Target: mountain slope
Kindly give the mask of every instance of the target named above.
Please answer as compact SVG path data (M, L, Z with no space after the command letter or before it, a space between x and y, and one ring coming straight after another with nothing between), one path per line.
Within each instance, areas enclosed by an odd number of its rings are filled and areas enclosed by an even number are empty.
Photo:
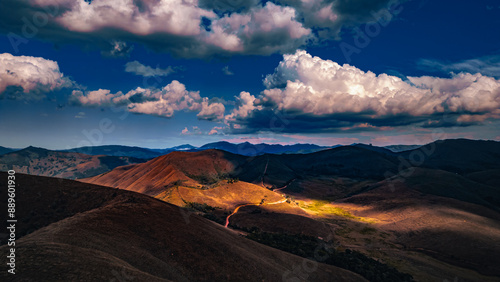
M500 276L500 272L497 267L500 261L497 255L500 251L500 221L499 206L492 204L493 200L500 198L500 187L484 187L453 173L423 168L418 168L402 182L396 178L386 179L373 186L369 190L335 202L338 206L350 211L357 216L374 218L380 221L377 226L386 232L395 232L397 242L404 245L405 249L421 252L456 266L473 269L485 275Z
M1 155L15 151L16 150L0 146L0 155Z
M451 139L447 140L440 140L423 146L417 149L400 153L399 155L405 158L415 160L416 166L420 166L432 168L436 168L448 171L462 174L492 169L500 169L500 142L494 141L473 140L463 139Z
M277 281L287 277L298 280L297 273L302 273L300 278L312 281L366 281L356 274L333 266L318 263L265 246L241 237L229 230L177 207L136 193L66 180L17 174L18 190L17 199L20 207L30 205L30 209L20 210L18 217L21 223L17 231L22 237L16 240L16 257L22 258L15 281L101 281L106 280L165 281ZM11 281L12 275L2 270L0 277L1 281ZM46 203L57 202L58 210L46 210ZM314 271L304 271L303 265L316 267ZM0 252L7 253L8 246L2 244ZM6 173L0 173L1 178L6 178ZM38 194L38 201L33 201L33 197ZM32 227L31 234L24 235ZM3 192L5 183L0 183ZM36 226L36 222L44 223Z
M59 177L72 179L89 177L104 173L113 169L119 166L144 162L143 159L132 158L128 157L100 156L92 156L78 153L62 152L48 150L40 148L29 147L24 149L6 154L0 156L0 171L6 171L13 168L20 173L26 173L35 175Z
M174 152L154 159L142 164L120 167L105 174L101 175L85 180L86 182L134 191L154 196L164 191L167 186L175 182L194 186L208 184L212 183L234 171L245 158L242 156L235 155L227 152L214 150L207 150L199 152Z

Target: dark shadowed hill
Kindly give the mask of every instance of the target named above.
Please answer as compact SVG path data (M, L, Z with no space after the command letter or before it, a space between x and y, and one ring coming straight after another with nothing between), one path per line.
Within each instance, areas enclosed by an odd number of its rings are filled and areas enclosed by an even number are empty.
M5 154L0 156L0 171L6 171L10 169L14 169L18 172L36 175L60 177L72 179L89 177L104 173L113 169L119 166L144 162L146 160L128 157L103 156L105 155L94 156L77 153L63 152L54 151L33 147L29 147L21 150Z
M88 181L92 183L125 189L155 195L159 193L168 185L179 180L201 184L210 184L225 176L235 177L247 182L277 187L281 187L296 178L313 177L324 175L331 175L361 178L383 179L387 172L395 173L397 169L397 159L393 156L353 146L345 146L309 154L289 154L279 155L269 154L252 157L247 157L218 150L207 150L199 152L175 152L151 160L143 164L121 167L105 174L94 177Z
M488 187L468 180L457 174L439 170L416 168L403 182L396 178L387 179L374 185L372 189L338 201L339 205L349 209L359 216L367 216L381 220L379 227L383 230L397 233L397 241L409 250L421 252L451 264L477 271L482 274L499 277L500 273L498 266L500 262L498 255L500 251L500 216L498 202L500 198L500 187Z
M281 281L284 277L293 281L366 281L354 273L332 266L314 262L246 239L223 227L180 208L141 194L66 180L17 174L17 197L19 226L17 230L19 237L16 241L16 256L18 260L15 277L5 271L5 263L0 274L0 281ZM0 252L6 255L8 246L1 245ZM0 192L5 193L5 181L1 181ZM6 179L6 173L0 173L0 179ZM305 271L303 265L315 267ZM6 202L2 201L2 209Z
M473 140L463 139L451 139L449 140L442 140L431 143L414 150L403 152L399 155L409 159L415 159L415 163L425 167L436 168L462 174L492 169L500 169L500 142L494 141ZM420 156L424 156L423 160Z
M1 155L15 151L16 150L0 146L0 155Z

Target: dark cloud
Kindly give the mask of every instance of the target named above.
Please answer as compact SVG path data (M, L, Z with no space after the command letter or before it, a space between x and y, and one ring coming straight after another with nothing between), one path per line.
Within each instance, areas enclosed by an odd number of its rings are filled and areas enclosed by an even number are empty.
M500 55L491 55L477 58L464 60L457 62L445 62L438 60L422 59L417 62L419 68L430 71L435 71L447 73L453 72L456 73L461 72L465 72L473 74L479 73L496 78L500 78Z

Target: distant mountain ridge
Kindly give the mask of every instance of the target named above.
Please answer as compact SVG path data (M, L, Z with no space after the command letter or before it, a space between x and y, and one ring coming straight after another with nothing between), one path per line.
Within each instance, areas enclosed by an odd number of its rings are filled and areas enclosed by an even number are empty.
M189 144L185 144L163 149L152 149L132 146L110 145L87 147L82 147L64 150L59 150L62 152L74 152L92 155L126 156L146 159L150 159L173 152L179 151L186 152L196 152L211 149L216 149L226 151L235 154L247 156L254 156L266 154L303 154L310 153L339 146L341 145L326 147L328 146L320 146L312 144L297 144L291 145L269 144L252 144L248 142L237 144L223 141L206 144L200 147L196 147Z
M125 156L89 155L72 152L62 152L49 150L30 146L21 150L8 153L0 156L0 171L6 171L12 169L19 173L25 173L34 175L58 177L72 179L89 177L101 174L120 166L140 163L145 161L144 159L134 158Z
M198 150L214 149L223 150L231 153L236 154L247 156L255 156L265 154L290 154L297 153L302 154L311 153L323 150L332 148L332 147L313 145L315 144L297 144L291 145L269 144L262 143L260 144L254 144L247 142L237 144L231 143L224 141L206 144L198 148Z
M0 146L0 155L6 154L17 150L9 148L8 148Z
M157 157L161 155L161 153L146 148L129 146L115 145L104 145L102 146L82 147L64 150L59 151L62 152L72 152L85 154L90 155L97 155L120 156L134 157L136 158L149 159Z

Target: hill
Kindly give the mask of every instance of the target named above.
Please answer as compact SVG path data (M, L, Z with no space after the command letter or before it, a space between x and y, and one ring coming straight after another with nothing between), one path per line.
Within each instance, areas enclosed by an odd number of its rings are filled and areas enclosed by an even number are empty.
M421 147L423 145L390 145L388 146L384 146L384 148L396 153L402 152L405 151L417 149Z
M414 150L402 152L399 155L407 159L414 158L416 166L432 168L436 168L456 173L463 174L487 170L500 168L500 142L496 141L470 140L466 139L451 139L436 141Z
M96 184L109 186L142 193L154 196L162 192L171 184L175 182L185 185L197 186L206 185L214 183L220 179L226 177L238 167L245 158L245 157L222 151L212 150L197 152L174 152L151 160L142 164L120 167L105 174L94 177L85 181Z
M78 153L62 152L54 151L33 147L29 147L21 150L5 154L0 156L0 171L6 171L14 168L17 172L35 175L59 177L71 179L90 177L107 172L119 166L144 162L144 160L130 157L119 157L99 155L93 156Z
M308 154L269 154L247 157L217 150L194 152L177 152L154 159L146 163L118 168L108 173L85 180L100 184L147 193L167 202L188 208L196 213L226 225L255 234L256 238L267 238L269 245L278 247L282 239L292 245L295 239L280 236L303 236L322 237L331 232L335 233L339 249L353 249L412 275L421 281L453 279L456 275L465 281L495 281L500 274L495 268L498 263L494 254L499 251L495 242L500 239L500 187L495 185L498 181L495 157L495 143L483 146L485 141L458 140L458 146L456 140L445 140L436 145L428 157L432 162L404 170L400 164L412 161L418 152L424 153L435 145L429 144L416 151L395 153L383 148L364 145L344 146ZM465 163L458 165L465 173L460 174L451 169L447 159L451 154L464 155L470 162L470 167ZM483 162L471 155L478 152L490 155ZM257 232L268 232L272 235Z
M12 149L0 146L0 155L1 155L15 151L17 150L13 149Z
M17 174L18 193L16 199L19 207L30 207L20 208L17 215L19 220L18 235L16 242L16 257L20 258L15 281L101 281L105 280L170 281L278 281L284 278L317 281L367 281L358 275L340 268L308 260L243 238L234 232L180 208L141 194L67 180ZM12 275L2 270L0 277L1 281L12 281ZM2 238L0 252L7 253L9 248ZM302 265L314 266L314 271L304 271ZM0 173L1 178L6 179L6 173ZM4 181L0 190L5 193ZM47 209L48 204L55 208ZM2 202L3 209L6 202Z
M497 200L500 195L500 187L486 187L470 181L454 173L430 169L419 168L403 182L395 178L387 179L376 184L366 191L334 202L337 206L351 212L354 216L374 218L378 220L377 227L386 232L396 234L395 240L398 244L402 244L406 250L420 252L456 266L472 269L484 275L500 277L500 272L497 267L500 261L497 255L500 251L500 247L496 242L500 241L500 220L499 206ZM477 274L462 274L476 280L481 280ZM434 262L430 268L437 268Z

